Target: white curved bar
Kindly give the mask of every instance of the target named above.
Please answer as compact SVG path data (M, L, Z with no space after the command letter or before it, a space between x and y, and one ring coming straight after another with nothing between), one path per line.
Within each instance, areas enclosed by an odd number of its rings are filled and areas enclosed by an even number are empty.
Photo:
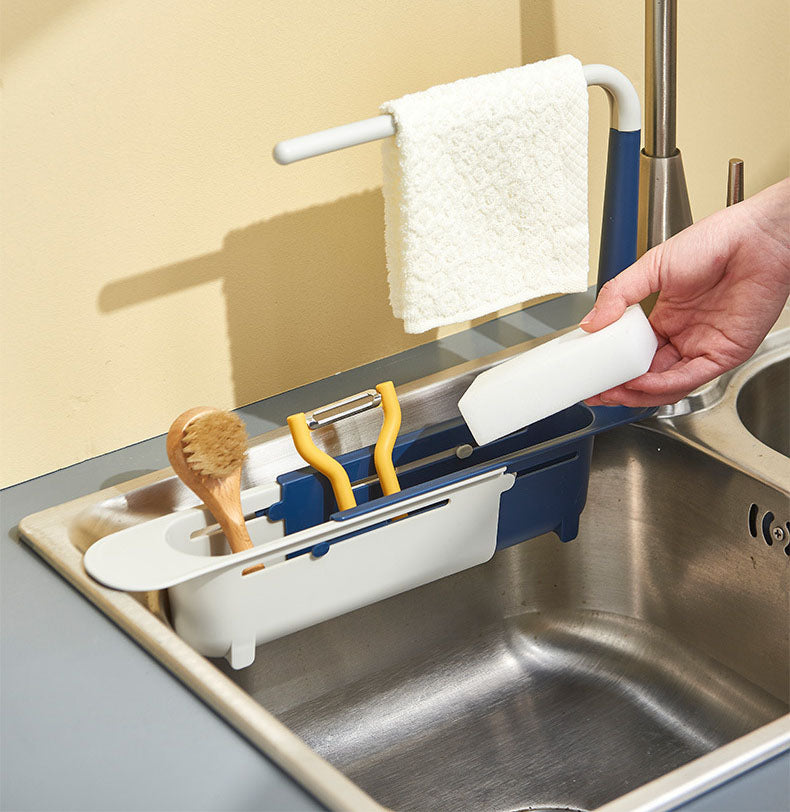
M274 160L280 164L286 164L394 135L396 131L394 121L389 114L375 117L297 137L279 142L273 149ZM633 131L641 129L641 109L638 95L630 81L624 74L611 66L600 64L583 65L584 75L588 86L598 85L607 91L610 101L612 127L622 131Z
M584 75L588 86L600 86L610 95L611 125L614 129L625 132L637 131L641 129L641 107L638 95L630 80L620 71L610 66L603 64L592 64L583 66Z
M296 161L394 135L396 131L394 122L391 116L387 114L320 131L279 142L274 148L273 155L276 162L282 164L289 164Z

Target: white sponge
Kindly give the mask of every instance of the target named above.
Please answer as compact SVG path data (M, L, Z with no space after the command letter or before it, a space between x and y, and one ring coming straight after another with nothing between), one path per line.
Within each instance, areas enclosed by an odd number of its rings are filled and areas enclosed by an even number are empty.
M648 370L657 349L657 338L640 305L630 306L619 320L595 333L588 333L579 328L532 349L480 374L459 401L459 409L477 443L482 445L525 427L591 396L635 378Z

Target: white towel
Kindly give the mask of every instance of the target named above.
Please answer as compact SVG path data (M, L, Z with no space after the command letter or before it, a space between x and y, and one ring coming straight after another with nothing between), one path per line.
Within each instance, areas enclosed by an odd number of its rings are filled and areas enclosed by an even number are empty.
M397 135L383 145L386 248L391 305L407 333L419 333L438 326L477 317L540 295L586 291L588 270L587 159L588 96L581 63L570 55L435 87L385 103L380 110L394 115Z

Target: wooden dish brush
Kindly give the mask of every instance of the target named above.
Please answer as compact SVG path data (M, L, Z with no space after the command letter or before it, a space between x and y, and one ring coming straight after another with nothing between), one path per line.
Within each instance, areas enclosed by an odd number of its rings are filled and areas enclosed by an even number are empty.
M243 421L234 414L208 407L196 407L181 414L172 424L168 432L166 442L167 456L176 474L202 501L212 514L223 531L232 552L235 553L254 548L246 527L240 499L241 472L247 449L247 436ZM243 575L262 569L264 565L260 564L244 569Z

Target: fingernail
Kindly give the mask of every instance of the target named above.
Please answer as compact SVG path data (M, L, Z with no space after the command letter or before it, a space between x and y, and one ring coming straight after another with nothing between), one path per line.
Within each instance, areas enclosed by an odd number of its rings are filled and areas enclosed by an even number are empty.
M594 318L596 314L596 309L594 306L589 313L581 320L580 324L583 325L591 322Z

